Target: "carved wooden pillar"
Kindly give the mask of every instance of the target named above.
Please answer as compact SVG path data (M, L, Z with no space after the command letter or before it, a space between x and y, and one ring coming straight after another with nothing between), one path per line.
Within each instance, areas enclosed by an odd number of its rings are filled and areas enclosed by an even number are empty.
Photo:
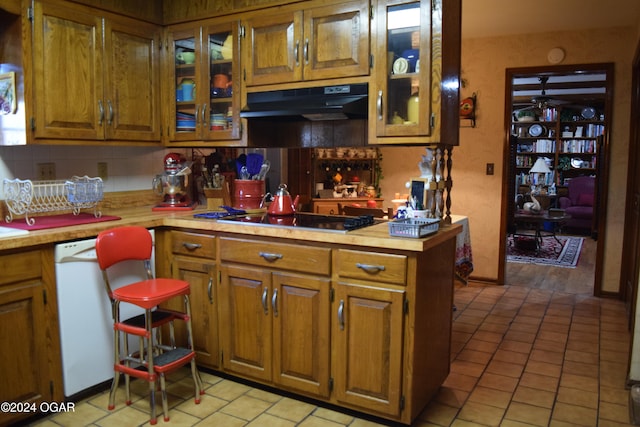
M441 154L439 159L441 163L442 178L444 185L441 204L441 219L446 224L451 224L451 198L452 180L451 176L452 166L452 156L453 146L445 144L440 144L439 147Z

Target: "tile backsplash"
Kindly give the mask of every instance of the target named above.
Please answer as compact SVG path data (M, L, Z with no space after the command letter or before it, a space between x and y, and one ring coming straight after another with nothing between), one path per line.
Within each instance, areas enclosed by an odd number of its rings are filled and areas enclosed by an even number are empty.
M163 159L167 152L182 152L186 155L191 155L185 149L171 150L161 147L87 146L64 146L31 145L27 146L0 146L0 184L7 178L11 179L15 178L37 180L37 163L55 163L56 179L66 179L75 175L82 176L87 175L91 177L98 176L98 162L107 162L108 176L104 183L104 192L111 192L152 189L151 184L154 175L163 172ZM4 191L0 185L0 199L4 197Z

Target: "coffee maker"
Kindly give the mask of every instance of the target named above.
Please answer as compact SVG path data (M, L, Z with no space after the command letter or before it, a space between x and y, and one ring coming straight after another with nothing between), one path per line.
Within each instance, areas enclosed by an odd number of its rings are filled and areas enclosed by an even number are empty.
M164 158L164 173L156 175L152 183L152 188L157 195L163 196L163 201L153 209L192 209L196 206L191 200L189 196L190 190L190 182L189 178L191 171L189 164L186 161L179 153L169 153Z

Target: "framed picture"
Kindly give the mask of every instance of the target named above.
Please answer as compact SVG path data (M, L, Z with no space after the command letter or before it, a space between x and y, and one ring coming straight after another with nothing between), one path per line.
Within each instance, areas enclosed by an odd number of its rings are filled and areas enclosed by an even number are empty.
M0 114L6 115L15 113L17 108L16 93L16 79L15 72L9 72L7 73L0 74Z
M412 200L414 197L421 206L419 209L426 209L429 205L429 194L430 187L428 178L412 178L410 182L410 193Z

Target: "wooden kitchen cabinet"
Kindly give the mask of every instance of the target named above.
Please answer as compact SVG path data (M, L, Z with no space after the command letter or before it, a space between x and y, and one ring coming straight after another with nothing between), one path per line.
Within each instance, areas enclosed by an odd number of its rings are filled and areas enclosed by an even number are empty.
M336 257L336 273L338 277L332 311L332 345L336 350L333 354L332 367L336 396L338 401L395 417L400 416L402 391L402 370L404 326L405 316L404 307L407 279L407 256L401 255L369 252L345 249L338 249Z
M0 269L3 273L0 277L0 343L3 349L0 355L0 376L2 383L0 390L0 402L26 403L39 408L40 402L62 402L62 382L59 337L52 249L18 251L0 255ZM0 425L8 425L40 412L38 411L1 411L0 416Z
M330 334L329 307L329 279L330 249L305 246L227 238L220 238L221 268L221 318L225 326L223 333L224 371L273 384L311 396L329 398L329 338Z
M334 382L335 398L338 403L410 424L434 395L449 373L452 298L453 294L453 266L443 260L454 256L455 240L419 254L388 251L380 252L342 248L334 251L334 275L335 296L332 305L332 375Z
M403 310L404 290L376 288L362 284L339 282L335 287L335 299L332 315L332 344L335 348L332 366L336 398L339 402L354 405L372 411L392 416L399 416L401 407L403 339L404 317Z
M265 10L253 14L243 22L243 61L244 77L246 86L266 85L304 81L369 75L369 0L364 0L353 1L326 5L326 2L281 7L273 11Z
M35 1L34 9L32 45L33 53L33 130L35 139L68 139L160 142L161 129L160 100L160 70L159 51L160 29L155 25L65 2L49 1Z
M458 99L460 60L460 0L447 1L439 0L427 1L405 0L378 0L375 15L375 56L373 77L370 88L369 105L369 134L377 136L368 143L391 144L418 144L441 143L451 145L458 145Z
M239 37L239 20L226 18L224 20L216 19L203 22L176 25L168 28L169 40L165 67L169 76L164 83L165 91L169 100L165 118L171 144L189 143L189 146L215 143L226 146L235 146L244 144L240 115L241 91Z
M211 235L192 233L174 230L170 232L171 236L172 266L172 276L189 282L191 291L190 299L192 318L192 328L197 364L216 369L220 367L220 359L218 317L218 299L216 273L216 247L215 236ZM178 299L171 302L170 307L183 312L182 300ZM177 328L176 335L177 342L186 342L186 336L178 335L182 330Z

